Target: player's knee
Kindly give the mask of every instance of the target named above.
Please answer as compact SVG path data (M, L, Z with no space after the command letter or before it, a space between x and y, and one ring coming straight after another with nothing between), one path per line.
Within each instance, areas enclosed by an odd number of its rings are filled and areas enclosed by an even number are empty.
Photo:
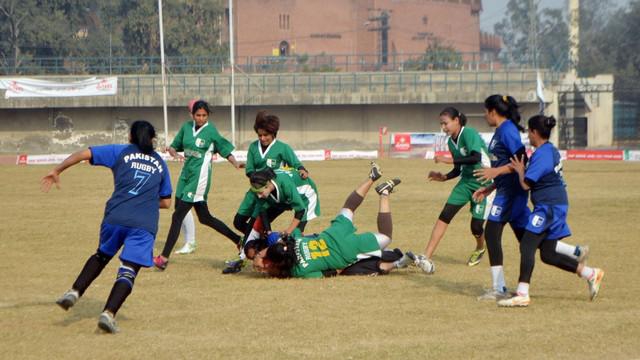
M478 219L472 219L470 226L471 230L471 234L472 233L474 237L479 238L483 235L484 230L483 226L484 224L484 220Z
M111 256L99 250L93 255L100 265L104 267L105 266L109 263L113 256Z
M460 207L452 205L447 203L444 207L439 216L439 220L447 224L449 224L454 217L458 211Z
M137 275L138 269L134 266L130 264L123 264L119 267L116 282L121 282L126 284L133 288L134 283Z
M380 249L384 249L388 247L391 244L392 240L390 237L384 234L380 233L376 233L375 236L378 243L380 247Z
M235 229L243 233L245 233L247 229L248 224L248 220L251 218L249 216L245 216L237 213L234 218L233 222Z

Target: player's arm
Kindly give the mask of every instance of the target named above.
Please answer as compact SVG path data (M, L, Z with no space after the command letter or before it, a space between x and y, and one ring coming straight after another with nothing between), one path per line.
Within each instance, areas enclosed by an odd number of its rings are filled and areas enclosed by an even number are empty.
M77 164L82 161L90 161L92 157L91 149L85 149L76 152L67 157L63 162L59 164L45 176L41 180L41 190L44 192L48 192L54 183L59 190L60 187L59 182L60 182L59 178L60 174L68 168L72 166Z
M167 209L171 207L171 198L167 198L163 199L160 199L159 204L159 208L163 209Z

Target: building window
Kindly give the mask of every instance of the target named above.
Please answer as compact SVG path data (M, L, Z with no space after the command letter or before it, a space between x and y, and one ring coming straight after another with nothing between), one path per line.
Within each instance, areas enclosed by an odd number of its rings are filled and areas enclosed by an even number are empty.
M422 17L422 23L423 25L427 25L428 23L428 18L426 15Z
M284 30L289 30L290 28L290 15L288 14L279 14L279 29Z
M286 41L281 41L280 45L279 46L279 50L280 56L288 56L289 54L289 43Z

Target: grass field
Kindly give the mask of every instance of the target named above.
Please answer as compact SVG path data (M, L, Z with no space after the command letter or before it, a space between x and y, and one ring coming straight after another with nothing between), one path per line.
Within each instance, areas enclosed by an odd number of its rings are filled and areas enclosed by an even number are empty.
M437 274L428 277L414 268L375 278L351 277L310 280L268 280L249 270L235 276L221 275L224 259L234 256L232 243L197 223L198 252L191 255L173 255L167 271L143 270L137 279L135 289L117 316L122 332L114 336L96 333L96 323L114 279L118 261L112 261L76 306L66 313L53 303L70 286L89 255L95 252L104 204L112 190L112 178L108 169L79 165L62 174L62 189L46 194L39 192L39 179L51 168L43 166L0 166L2 185L0 260L0 358L101 359L165 358L364 359L483 358L640 359L640 286L637 259L640 236L640 163L604 162L565 162L570 202L569 222L574 235L568 242L591 245L590 263L607 271L598 300L589 303L586 281L538 262L531 287L532 305L526 309L501 309L493 303L478 302L475 297L491 284L488 260L473 268L466 267L466 259L473 246L466 209L454 219L435 256ZM394 246L421 252L433 225L454 183L427 183L424 176L430 169L445 171L449 168L420 160L382 160L385 177L398 176L404 181L391 199L394 222ZM323 216L309 224L308 231L321 231L338 210L349 192L367 174L367 160L312 162L306 164L319 187ZM229 224L248 185L243 173L226 164L216 165L213 191L208 201L211 211ZM508 229L503 238L508 286L516 286L519 258L516 240ZM376 230L377 195L373 192L357 212L355 222L361 231ZM171 211L162 210L156 250L161 250L168 230ZM180 165L171 164L174 185Z

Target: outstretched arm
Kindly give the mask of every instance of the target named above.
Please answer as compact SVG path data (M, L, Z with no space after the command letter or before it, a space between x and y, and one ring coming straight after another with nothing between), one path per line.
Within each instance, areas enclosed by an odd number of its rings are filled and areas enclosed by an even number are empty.
M56 166L52 171L41 179L41 190L44 192L48 192L54 183L59 190L60 188L59 182L60 182L59 176L62 172L68 168L82 161L86 161L91 160L92 154L90 149L86 149L78 151L72 154L68 157L61 163Z

